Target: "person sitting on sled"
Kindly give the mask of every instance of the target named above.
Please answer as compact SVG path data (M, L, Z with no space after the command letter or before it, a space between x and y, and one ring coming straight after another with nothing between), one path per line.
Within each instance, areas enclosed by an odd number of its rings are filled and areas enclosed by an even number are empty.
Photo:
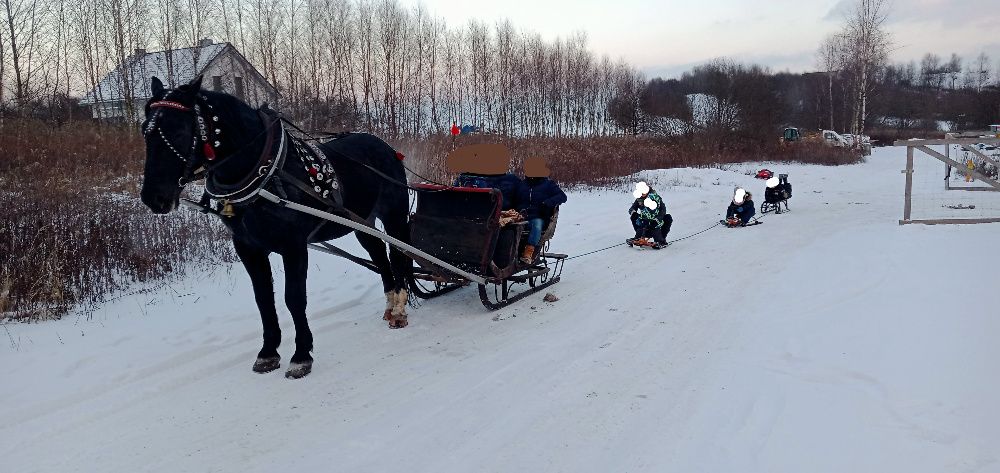
M461 147L451 152L446 159L450 171L460 173L456 178L453 185L457 187L496 188L501 192L503 199L501 211L513 210L519 207L518 199L524 185L522 180L509 172L511 157L510 151L503 144L479 144Z
M732 201L727 210L725 223L730 226L744 226L748 224L755 214L754 204L752 200L752 194L741 188L737 188Z
M636 236L626 241L631 244L638 244L659 249L667 246L666 237L670 230L673 220L660 196L644 182L639 181L636 185L633 194L635 200L629 210L630 217ZM653 243L648 245L648 238L653 237Z
M550 221L557 207L567 201L567 196L554 181L548 178L550 171L543 157L529 157L524 161L525 182L518 200L520 205L519 212L529 223L529 232L527 240L521 259L522 263L529 264L534 261L535 251L539 243L545 224Z

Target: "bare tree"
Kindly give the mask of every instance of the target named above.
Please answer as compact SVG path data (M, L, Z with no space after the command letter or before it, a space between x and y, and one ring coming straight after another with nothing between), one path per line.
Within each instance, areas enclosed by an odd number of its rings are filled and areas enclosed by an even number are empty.
M115 101L120 104L124 117L131 122L136 121L139 105L135 101L137 88L143 78L136 75L141 72L134 67L136 49L145 48L148 41L146 4L141 0L102 0L95 13L109 19L109 29L110 39L107 43L110 47L110 56L116 65L117 79L115 84L116 94ZM96 21L101 21L99 16Z
M840 34L831 34L822 42L819 48L818 55L819 64L822 71L826 73L828 81L829 117L829 129L835 129L834 120L834 76L842 68L844 63L845 37Z
M952 53L951 57L945 68L945 71L950 82L950 89L956 89L956 85L963 70L961 57L954 53Z
M941 73L942 69L940 57L934 54L928 53L921 59L921 68L920 72L921 78L921 84L926 87L934 87L940 89L942 85Z
M175 66L174 62L173 51L178 45L178 41L181 35L181 25L182 9L181 0L156 0L155 11L155 23L157 23L157 39L160 45L165 51L165 56L167 72L166 83L171 88L178 86L175 75Z
M970 72L973 77L973 81L972 81L977 92L982 92L983 88L990 84L991 76L990 66L991 62L989 56L983 51L975 60L972 64Z
M884 65L888 59L891 37L884 27L888 16L888 0L857 0L854 10L847 22L844 33L849 59L854 70L856 85L855 97L856 111L853 115L851 129L854 134L863 134L866 126L868 99L877 84L875 75Z
M593 55L582 32L548 42L533 32L519 31L509 20L491 24L475 22L451 28L421 5L405 9L398 0L83 0L0 0L0 104L24 107L38 97L55 108L59 95L91 93L97 116L117 115L117 107L129 121L137 115L136 98L152 71L143 70L138 50L159 48L165 51L167 85L177 87L180 75L175 50L192 46L196 62L201 63L199 41L208 37L231 42L282 93L280 106L291 116L306 120L309 126L359 127L393 136L441 132L453 120L507 135L550 135L571 136L636 132L636 119L620 120L623 116L635 113L634 100L641 91L642 78L633 67Z
M19 109L23 108L35 97L39 90L35 81L37 75L43 70L44 60L41 56L44 38L42 30L48 10L48 2L42 3L37 0L2 0L4 11L4 28L10 55L9 60L14 76L13 88L15 104Z
M207 36L208 28L208 20L214 13L214 3L210 0L183 0L185 8L184 12L185 14L181 28L184 34L186 41L186 46L194 47L199 45L199 41ZM193 52L196 64L200 53L199 48L196 48Z

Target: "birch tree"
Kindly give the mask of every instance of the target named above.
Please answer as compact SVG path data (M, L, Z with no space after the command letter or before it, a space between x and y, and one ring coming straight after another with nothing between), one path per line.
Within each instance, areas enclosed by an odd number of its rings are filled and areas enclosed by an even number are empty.
M888 0L857 0L853 12L847 21L844 32L849 59L856 75L855 98L856 110L852 117L851 131L855 134L863 134L866 126L868 101L877 84L876 74L887 62L892 39L885 27L888 16Z

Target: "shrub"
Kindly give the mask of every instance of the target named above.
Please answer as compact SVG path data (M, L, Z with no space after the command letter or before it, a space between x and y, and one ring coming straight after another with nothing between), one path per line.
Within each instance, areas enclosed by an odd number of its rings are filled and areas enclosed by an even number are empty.
M91 308L113 292L134 289L171 276L179 276L199 263L207 265L235 260L226 228L211 217L192 212L179 211L166 217L155 216L137 200L144 151L142 139L135 130L80 123L54 128L37 121L6 122L0 131L0 149L5 150L0 167L0 317L24 319L56 318L74 307Z
M760 161L781 161L828 165L852 164L861 161L861 156L856 152L830 147L817 143L801 142L785 148L777 144L765 150L751 143L738 148L720 150L712 144L704 144L682 137L620 137L564 138L535 137L529 138L505 138L492 135L459 136L455 144L459 146L488 142L502 142L510 148L515 160L514 168L520 168L520 161L529 156L535 155L545 157L552 171L553 178L566 185L613 186L622 178L643 170L683 167L709 167L721 164ZM421 176L442 183L450 182L454 177L445 167L445 156L454 148L451 137L436 136L417 140L400 140L392 144L413 159L407 160L408 166Z

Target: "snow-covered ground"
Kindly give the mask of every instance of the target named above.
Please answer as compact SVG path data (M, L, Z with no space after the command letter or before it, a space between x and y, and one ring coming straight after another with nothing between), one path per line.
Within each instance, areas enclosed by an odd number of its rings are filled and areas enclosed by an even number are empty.
M353 472L1000 472L1000 380L1000 311L997 304L1000 224L965 226L901 226L904 151L879 148L866 164L842 167L767 164L772 171L788 172L795 191L790 214L764 217L765 225L739 229L716 228L658 252L621 247L569 261L552 304L535 297L494 313L485 312L471 288L411 308L409 328L390 331L381 319L383 299L377 277L334 257L313 255L309 312L316 345L314 373L298 381L284 379L281 370L261 376L250 371L262 332L245 273L236 267L149 294L120 298L89 320L71 317L54 323L5 325L0 360L0 472L229 472L320 471ZM717 222L736 183L763 197L763 183L739 172L756 166L735 166L731 170L687 169L650 172L676 220L671 239L689 235ZM620 242L628 233L628 193L579 192L564 206L553 250L577 254ZM294 330L284 314L284 362L292 354Z

